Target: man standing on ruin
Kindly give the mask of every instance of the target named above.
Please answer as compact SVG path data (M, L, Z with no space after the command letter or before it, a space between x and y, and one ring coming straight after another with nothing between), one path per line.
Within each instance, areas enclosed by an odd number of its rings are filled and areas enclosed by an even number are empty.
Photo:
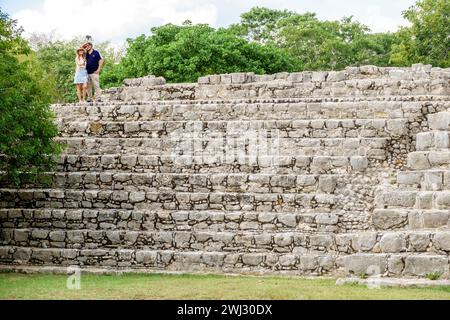
M87 92L88 98L87 102L92 102L93 100L100 101L100 88L99 77L104 61L101 55L98 51L94 49L91 42L88 42L82 46L87 50L86 59L86 67L88 75L88 79ZM92 96L92 87L94 87L94 96Z

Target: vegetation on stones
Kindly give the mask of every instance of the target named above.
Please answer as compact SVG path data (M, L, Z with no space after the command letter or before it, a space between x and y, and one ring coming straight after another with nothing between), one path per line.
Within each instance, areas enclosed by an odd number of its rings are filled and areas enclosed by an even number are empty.
M426 278L430 280L438 280L442 275L442 273L437 271L436 271L434 272L433 272L426 274Z

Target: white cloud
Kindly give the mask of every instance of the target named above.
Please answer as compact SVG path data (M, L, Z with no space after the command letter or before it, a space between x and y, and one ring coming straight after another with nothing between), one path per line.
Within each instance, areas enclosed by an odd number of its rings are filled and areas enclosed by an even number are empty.
M103 41L107 40L118 41L144 33L149 33L151 27L171 22L179 24L188 19L196 23L207 23L215 26L217 19L217 7L205 0L196 1L192 0L80 0L73 1L45 0L42 8L33 10L27 9L19 11L13 15L25 29L26 33L49 33L54 32L57 37L68 39L81 35L91 35L97 41Z

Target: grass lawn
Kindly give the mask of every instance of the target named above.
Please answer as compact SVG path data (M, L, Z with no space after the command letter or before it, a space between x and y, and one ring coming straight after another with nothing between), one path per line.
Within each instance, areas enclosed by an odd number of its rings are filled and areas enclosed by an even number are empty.
M81 279L81 290L69 290L66 286L67 275L0 273L0 299L257 299L422 299L450 299L450 287L430 288L393 288L369 289L365 286L353 285L335 286L335 279L310 279L279 277L224 276L214 275L184 275L138 274L110 275L104 275L82 274Z

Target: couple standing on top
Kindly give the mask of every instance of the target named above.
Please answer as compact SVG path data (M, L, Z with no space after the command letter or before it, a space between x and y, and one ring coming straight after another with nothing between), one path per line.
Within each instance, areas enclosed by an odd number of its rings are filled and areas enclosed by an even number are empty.
M100 101L100 88L99 77L104 61L102 57L98 51L94 49L91 42L84 43L84 45L77 49L75 61L76 65L76 70L74 80L74 84L76 84L79 103L84 103L86 100L86 92L88 97L87 102ZM94 89L94 96L92 96L92 86Z

